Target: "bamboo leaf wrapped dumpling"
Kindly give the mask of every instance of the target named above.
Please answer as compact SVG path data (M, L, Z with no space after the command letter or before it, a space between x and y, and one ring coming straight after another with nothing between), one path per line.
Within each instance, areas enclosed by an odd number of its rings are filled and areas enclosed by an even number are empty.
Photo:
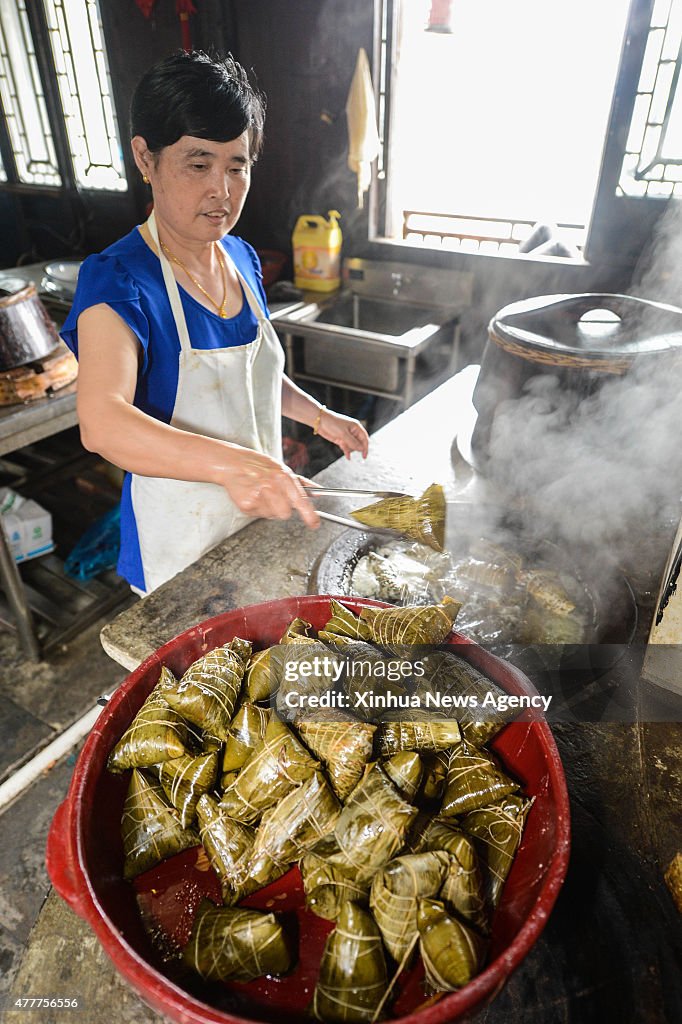
M403 797L411 803L416 796L423 776L423 765L420 755L413 751L402 751L381 763L383 770Z
M518 784L499 768L482 750L469 746L464 740L452 748L448 769L447 784L440 814L446 817L459 815L494 802L518 789Z
M195 819L197 803L200 797L214 786L218 775L218 751L192 757L188 755L162 763L159 770L159 780L166 795L178 813L179 819L183 828L189 828Z
M376 726L366 722L361 722L339 710L319 710L308 714L303 720L295 720L296 728L308 747L325 766L331 786L339 800L344 801L361 778L372 755L373 739Z
M332 1024L339 1022L373 1022L387 987L387 972L380 932L370 913L353 902L345 902L340 909L337 926L327 939L321 962L319 975L313 998L312 1011L318 1020Z
M271 655L272 647L254 652L247 665L244 676L244 688L247 699L252 702L269 700L276 689L276 685L271 664Z
M474 930L447 913L442 902L428 898L419 899L417 920L420 939L419 944L427 979L436 991L450 991L463 987L479 972L485 955L486 943Z
M302 645L316 643L315 638L311 636L312 630L312 625L301 618L295 618L288 626L278 644L256 652L250 657L244 676L244 686L248 699L252 701L268 700L278 689L281 679L277 664L273 664L273 653L279 645L298 644Z
M365 777L349 797L336 823L334 834L339 850L329 855L329 862L331 866L352 877L358 883L370 880L376 871L395 855L404 844L406 835L417 814L417 809L407 802L379 764L375 763ZM317 845L312 852L320 853Z
M296 707L290 704L289 694L319 697L334 689L336 682L343 670L344 655L330 651L320 640L301 646L293 644L280 645L272 650L271 664L278 680L277 694L275 700L277 711L283 719L293 720L296 716L303 717L309 713L307 705L301 711L298 706L298 695L296 699Z
M363 906L367 904L370 885L369 881L359 883L344 874L330 864L327 855L334 852L339 853L335 839L327 840L317 846L321 853L306 853L299 863L306 900L306 908L321 917L330 920L336 920L343 903L350 900Z
M450 749L422 754L423 772L422 795L425 800L432 801L441 801L446 785L450 753Z
M348 706L353 714L365 721L381 720L388 709L398 707L403 702L410 699L401 681L391 674L395 672L394 659L389 658L374 646L363 641L339 636L321 631L319 636L329 643L343 662L342 684L349 701Z
M221 740L227 740L229 733L229 727L239 694L250 647L249 643L237 637L230 643L209 652L193 663L183 675L179 683L172 685L169 680L160 682L159 687L161 695L183 718Z
M206 793L199 800L197 806L197 815L199 823L199 837L209 860L220 880L223 898L226 904L235 903L257 889L258 885L249 881L249 865L255 839L255 830L231 818L222 811L214 797Z
M392 650L418 645L436 645L442 643L450 633L454 622L461 607L461 603L446 595L437 605L378 608L368 607L362 609L359 618L369 626L372 641Z
M400 856L386 864L375 876L372 883L370 898L370 907L381 932L386 947L396 962L400 963L414 945L418 933L417 918L419 897L437 897L447 873L450 859L447 853L440 851Z
M511 868L516 853L520 844L527 815L534 800L512 795L507 797L499 803L479 808L464 815L460 822L462 829L474 838L477 851L484 870L484 883L489 906L493 909L498 905L504 884Z
M291 622L283 634L279 642L284 645L293 644L315 643L314 631L311 623L300 617L296 617Z
M193 830L182 828L174 809L165 796L160 786L152 782L138 769L134 768L124 804L121 822L121 831L125 861L123 872L125 879L131 879L166 859L188 848L199 844L199 837Z
M290 969L293 959L290 942L275 914L232 907L215 907L208 901L202 901L196 917L189 942L183 953L183 961L203 978L213 980L247 982L264 975L282 975Z
M431 716L422 720L396 720L384 722L379 733L379 750L382 756L391 756L401 751L421 751L434 752L444 750L458 743L461 737L459 726L456 720Z
M240 770L247 761L263 737L270 717L270 709L263 708L246 700L238 709L229 728L229 734L224 746L222 761L222 786L226 786L226 777Z
M187 724L162 696L162 689L169 685L177 685L177 681L168 668L164 666L161 670L159 683L149 695L133 720L109 755L107 766L113 772L121 772L131 768L149 767L187 754L190 747L190 731Z
M361 620L355 613L333 598L330 601L331 617L324 626L324 633L367 641L371 639L371 631L368 625Z
M445 535L446 505L443 487L434 483L417 499L409 496L386 498L360 509L351 512L352 517L367 526L393 529L438 551L444 551Z
M488 929L488 919L481 867L472 838L446 820L436 818L430 820L414 844L415 851L444 851L449 854L450 864L439 895L442 900L462 917L484 934Z
M279 801L293 788L308 779L319 766L291 730L273 714L268 724L263 738L235 780L225 791L221 800L221 807L227 814L247 824L255 824L266 809Z
M416 691L424 704L430 695L445 695L462 698L456 709L456 715L464 740L473 745L479 747L485 744L519 713L511 708L502 711L497 708L497 697L505 693L501 688L462 657L452 651L431 651L422 658L424 674L417 682ZM489 695L496 699L492 704ZM469 706L469 699L474 707Z
M301 857L306 850L332 831L340 813L341 806L321 772L316 771L310 778L289 793L264 815L257 832L250 867L250 876L270 881L273 869L285 868Z

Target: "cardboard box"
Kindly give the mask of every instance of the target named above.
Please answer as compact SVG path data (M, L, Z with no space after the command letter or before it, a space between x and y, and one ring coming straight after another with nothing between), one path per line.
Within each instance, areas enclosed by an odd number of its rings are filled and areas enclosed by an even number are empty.
M52 516L34 501L26 498L9 488L0 488L0 515L11 552L16 562L21 562L53 551L55 546L52 539Z

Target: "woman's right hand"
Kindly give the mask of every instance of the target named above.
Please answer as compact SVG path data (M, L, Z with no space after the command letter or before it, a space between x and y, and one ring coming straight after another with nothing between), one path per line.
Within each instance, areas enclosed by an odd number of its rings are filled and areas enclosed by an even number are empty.
M217 480L225 489L231 499L243 513L256 517L279 519L289 519L295 509L305 524L314 529L320 525L319 516L303 488L299 478L284 464L267 455L231 444L224 465L218 468Z

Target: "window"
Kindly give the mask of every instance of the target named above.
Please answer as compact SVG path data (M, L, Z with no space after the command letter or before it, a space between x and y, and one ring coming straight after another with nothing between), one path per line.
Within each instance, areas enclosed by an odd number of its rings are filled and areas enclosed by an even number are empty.
M659 196L682 195L682 89L679 84L682 55L682 0L656 0L651 18L618 190L620 195Z
M28 8L27 0L0 0L0 99L8 144L4 153L11 153L11 166L5 165L2 180L18 185L41 186L71 185L75 188L126 191L127 185L97 0L42 0ZM49 109L44 86L53 84L54 103ZM41 47L35 41L46 38L48 45Z
M596 192L630 0L515 0L450 0L448 23L428 24L435 10L444 7L429 0L382 0L383 24L379 82L379 108L383 131L383 236L389 239L456 251L510 255L531 249L534 225L545 224L533 237L552 255L551 244L561 241L565 255L581 255Z
M0 96L18 180L26 184L61 185L62 179L58 169L53 138L48 119L44 94L24 0L0 0Z

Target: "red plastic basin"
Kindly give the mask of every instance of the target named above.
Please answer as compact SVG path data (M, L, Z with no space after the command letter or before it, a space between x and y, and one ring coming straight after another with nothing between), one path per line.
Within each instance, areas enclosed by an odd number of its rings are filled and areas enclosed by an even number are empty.
M47 843L47 870L56 890L91 927L115 966L148 1005L180 1024L241 1024L253 1020L269 1020L268 1006L272 1006L272 1020L281 1019L282 1003L276 996L277 981L254 983L254 1017L248 1015L248 986L234 986L241 995L239 1014L222 1010L189 993L167 974L142 925L133 886L123 880L120 820L129 774L114 775L105 769L108 755L156 683L163 663L178 676L203 653L239 635L262 647L276 643L289 622L298 615L320 628L329 618L329 597L310 596L278 600L231 611L206 621L172 639L129 675L103 710L79 756L67 796L54 816ZM470 984L432 1005L402 1013L399 1004L393 1021L402 1024L447 1024L476 1009L494 997L539 937L565 878L570 848L569 808L564 773L548 724L523 715L500 734L492 745L509 771L523 784L525 793L535 797L522 840L493 922L491 956L488 965ZM525 675L453 631L449 642L457 645L457 652L508 692L521 695L536 692ZM302 1017L310 998L310 984L296 981L296 974L283 981L289 1020ZM264 893L285 893L293 906L302 899L296 868ZM300 936L301 970L305 968L304 948L321 943L330 925L311 915L310 927L317 929L315 936ZM379 602L342 597L343 603L356 611ZM257 906L260 894L255 894L250 903ZM286 902L275 909L288 910Z

